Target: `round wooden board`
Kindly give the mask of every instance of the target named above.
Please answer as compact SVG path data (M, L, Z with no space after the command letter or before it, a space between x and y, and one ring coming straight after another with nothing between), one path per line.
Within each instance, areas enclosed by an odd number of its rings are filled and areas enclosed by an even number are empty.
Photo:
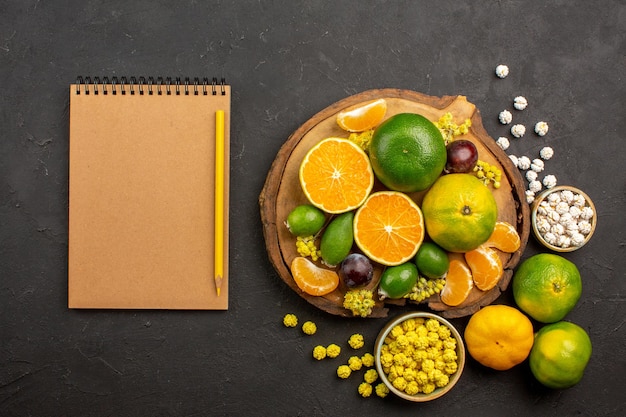
M459 124L469 118L472 123L469 133L461 137L470 140L478 147L479 159L500 167L503 174L500 189L492 189L498 206L498 219L515 225L521 239L521 247L513 254L499 253L505 269L503 276L497 286L486 292L474 288L466 300L461 305L454 307L446 306L436 295L427 300L427 306L447 318L463 317L475 313L480 307L490 304L508 287L514 268L518 263L526 246L530 230L530 211L525 199L525 186L519 171L483 128L479 110L463 96L453 96L435 97L408 90L390 89L380 89L367 91L346 98L326 108L301 125L288 139L280 149L268 173L259 201L266 247L270 260L281 278L290 288L309 302L322 310L335 315L351 317L352 313L342 306L345 288L341 286L330 294L320 297L310 296L299 289L292 277L290 270L291 261L298 255L295 246L295 239L286 228L284 223L290 211L297 206L309 203L299 184L298 173L300 164L307 151L318 142L328 137L347 137L348 133L339 128L336 122L336 114L347 107L373 99L385 98L388 108L386 118L402 112L419 113L434 122L447 112L451 113L455 122ZM389 309L378 299L370 317L386 317ZM375 265L375 275L368 288L375 289L383 269L382 265ZM385 300L388 304L398 305L417 306L404 300ZM420 205L425 191L409 195ZM375 189L382 189L381 185L377 182ZM463 256L458 253L450 256Z

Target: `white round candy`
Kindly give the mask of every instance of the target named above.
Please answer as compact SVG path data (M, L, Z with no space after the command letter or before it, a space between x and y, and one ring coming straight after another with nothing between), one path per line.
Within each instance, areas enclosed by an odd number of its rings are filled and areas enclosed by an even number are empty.
M525 133L526 129L524 125L520 124L516 124L511 127L511 133L514 137L519 138L523 137Z
M580 233L573 233L571 237L571 244L574 246L581 246L584 244L585 240L585 236Z
M539 192L542 188L542 185L540 181L534 180L529 183L529 190L533 191L535 193Z
M584 220L589 220L593 217L594 213L593 209L590 207L583 207L581 210L580 218Z
M508 138L504 137L499 137L496 142L499 147L503 150L507 150L509 148L510 144Z
M514 105L515 109L519 110L523 110L527 107L528 103L527 99L525 97L521 96L517 96L514 100Z
M548 133L549 127L547 123L543 121L539 121L535 126L535 132L540 136L544 136Z
M548 160L552 158L554 154L554 152L552 148L550 147L545 147L541 149L540 153L540 157L545 160Z
M522 170L526 170L530 168L531 163L530 159L526 156L522 156L518 158L518 168Z
M542 172L544 169L544 164L543 160L536 158L538 159L534 159L531 164L531 169L536 172Z
M504 110L499 113L499 120L501 124L506 124L504 125L511 123L512 119L512 115L508 110Z
M551 188L557 185L557 180L555 176L553 175L546 175L543 180L543 183L546 188Z
M504 78L509 74L509 70L508 66L501 64L497 66L495 70L496 75L500 78Z

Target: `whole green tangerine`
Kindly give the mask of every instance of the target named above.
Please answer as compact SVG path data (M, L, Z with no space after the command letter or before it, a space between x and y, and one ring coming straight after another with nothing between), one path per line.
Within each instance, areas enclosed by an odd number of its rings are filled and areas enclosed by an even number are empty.
M391 117L379 125L374 131L369 149L370 160L376 177L389 189L404 192L413 192L425 190L439 177L443 170L446 162L446 152L445 143L439 129L429 120L421 115L413 113L400 113Z

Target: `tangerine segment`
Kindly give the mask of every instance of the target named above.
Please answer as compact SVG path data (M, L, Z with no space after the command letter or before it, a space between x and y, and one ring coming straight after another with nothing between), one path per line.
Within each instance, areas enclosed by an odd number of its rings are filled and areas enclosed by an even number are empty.
M326 269L319 267L309 260L303 257L295 257L291 264L291 273L298 287L304 292L310 295L317 296L325 295L333 291L338 287L339 281L339 276L335 271Z
M520 237L514 226L507 222L498 221L495 226L494 231L484 245L490 247L494 247L506 253L512 253L519 249L521 242Z
M469 295L474 285L471 272L469 268L462 260L456 259L451 259L449 269L446 275L446 282L440 294L441 301L450 306L455 306L459 305L465 301Z
M371 192L374 182L374 176L368 156L358 145L346 139L338 138L328 138L323 140L308 151L300 166L299 175L301 186L306 196L313 205L329 213L342 213L355 209L361 205Z
M387 266L398 265L408 261L415 256L424 238L425 233L423 216L421 210L413 200L403 193L392 191L380 191L372 194L356 212L354 220L354 238L357 245L370 259Z
M373 128L380 124L386 114L387 106L386 100L381 98L354 105L343 110L337 114L337 124L343 129L350 132L362 132Z
M465 259L471 270L472 276L476 287L483 291L487 291L493 288L498 282L502 276L503 272L503 266L500 258L498 254L495 250L484 245L482 245L471 251L465 253Z

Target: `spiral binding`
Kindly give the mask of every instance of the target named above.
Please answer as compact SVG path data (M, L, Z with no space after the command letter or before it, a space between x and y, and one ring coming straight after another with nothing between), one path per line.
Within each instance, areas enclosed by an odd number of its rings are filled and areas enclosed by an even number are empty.
M170 77L132 77L128 78L123 76L119 78L114 76L110 79L107 77L85 77L77 76L75 95L83 94L87 95L92 94L96 95L101 94L105 95L110 94L115 95L119 94L124 95L128 94L151 95L191 95L226 95L226 91L225 87L226 83L225 78L221 78L220 82L215 77L210 80L206 77L201 79L197 77L192 79L188 77L182 79L179 77L174 78Z

